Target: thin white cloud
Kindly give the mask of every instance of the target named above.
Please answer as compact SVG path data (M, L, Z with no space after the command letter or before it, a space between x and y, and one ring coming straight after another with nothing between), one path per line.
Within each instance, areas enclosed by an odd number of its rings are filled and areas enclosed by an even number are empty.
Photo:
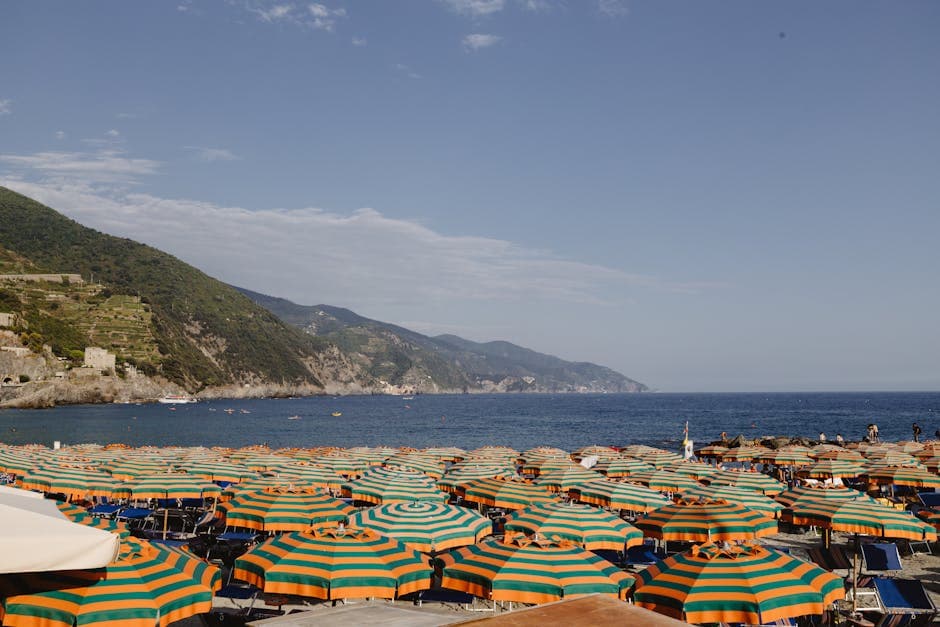
M395 70L407 76L412 79L421 79L422 77L419 73L415 72L410 66L404 64L398 63L394 65Z
M462 41L462 45L466 50L471 52L490 47L498 43L502 40L502 37L490 34L484 34L476 33L465 36Z
M189 146L185 146L184 149L191 152L198 159L205 162L230 161L238 160L241 158L229 150L220 148Z
M609 17L621 17L628 14L629 10L626 4L625 0L598 0L597 3L598 10L600 13Z
M55 138L58 140L62 140L66 139L67 135L64 131L60 130L55 132Z
M12 113L12 99L0 99L0 115L7 115Z
M347 17L347 11L343 8L334 8L319 2L305 4L294 2L286 2L274 3L263 0L245 0L239 4L261 21L267 23L282 23L332 32L335 28L338 20Z
M120 112L116 114L116 118L121 119L135 119L140 116L135 113L124 112Z
M363 47L367 45L367 39L363 37L352 37L351 41L352 45L359 47Z
M105 134L107 137L112 138L117 138L121 135L119 131L115 129L109 129Z
M439 0L456 13L473 17L479 17L488 15L502 11L505 6L505 0Z
M52 177L59 181L85 181L90 184L103 183L124 183L133 182L137 177L154 174L158 171L160 163L155 160L125 157L120 151L108 150L101 150L93 153L79 152L49 151L26 155L0 154L0 163L6 164L11 171L26 174L38 174Z
M545 11L553 7L553 3L549 0L520 0L520 4L527 10L537 12Z
M257 8L252 10L263 22L274 22L287 19L291 19L294 8L291 5L285 4L275 5L266 8Z
M332 31L335 26L337 18L343 18L347 15L345 9L341 8L333 9L319 3L308 4L307 10L313 19L311 25L315 28L328 31Z

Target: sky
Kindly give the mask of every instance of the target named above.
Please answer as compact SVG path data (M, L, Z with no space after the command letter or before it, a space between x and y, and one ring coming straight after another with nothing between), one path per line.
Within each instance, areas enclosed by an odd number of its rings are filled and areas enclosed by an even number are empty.
M940 39L938 2L579 0L182 0L166 2L10 0L0 3L0 182L92 227L158 247L224 281L307 305L330 304L429 334L454 333L476 341L505 340L570 360L598 362L661 391L940 390Z

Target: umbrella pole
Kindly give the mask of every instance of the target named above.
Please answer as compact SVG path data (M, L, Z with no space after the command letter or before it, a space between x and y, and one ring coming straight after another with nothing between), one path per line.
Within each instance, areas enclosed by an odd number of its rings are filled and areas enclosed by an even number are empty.
M166 540L167 535L168 519L168 507L165 507L164 510L163 533L163 540Z
M855 549L853 555L853 564L852 569L853 583L852 581L853 589L853 605L852 610L853 614L857 612L857 594L858 572L858 554L860 549L859 536L856 532L855 537Z

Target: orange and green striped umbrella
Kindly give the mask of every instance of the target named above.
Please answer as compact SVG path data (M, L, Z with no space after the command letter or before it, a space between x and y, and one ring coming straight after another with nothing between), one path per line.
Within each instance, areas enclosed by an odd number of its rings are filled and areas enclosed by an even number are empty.
M416 453L407 453L395 455L386 459L383 465L388 468L421 472L434 479L440 479L444 474L444 463L440 458L435 456L418 452Z
M595 593L624 598L634 579L610 563L594 554L568 542L546 539L535 541L524 538L518 538L510 542L489 540L454 550L436 560L442 571L442 588L465 592L484 599L525 603L545 603Z
M833 501L846 501L859 500L869 503L877 503L874 499L861 492L842 485L821 485L797 486L775 496L775 500L788 508L800 506L803 502L816 500Z
M830 459L860 462L865 458L858 452L854 450L828 445L813 447L811 456L818 460Z
M168 472L171 469L168 463L156 460L144 458L126 458L112 461L102 466L102 469L110 473L111 476L120 481L130 481L135 480L143 476Z
M631 482L638 482L648 486L650 489L657 490L664 492L679 492L699 486L700 484L689 476L668 470L655 470L653 471L644 471L632 473L628 478Z
M435 482L425 474L414 471L392 470L376 466L358 479L345 483L342 487L343 495L361 501L377 504L392 502L407 502L418 501L447 502L448 496L437 488Z
M861 475L865 470L861 463L845 459L841 459L828 458L821 459L807 468L800 470L798 474L804 477L819 479L854 477Z
M767 452L759 457L760 461L774 464L778 466L804 466L813 463L810 455L811 449L804 447L787 447Z
M565 467L542 473L535 479L534 484L546 487L551 492L566 492L572 488L591 481L603 479L603 475L592 470L587 469L580 465L569 462Z
M668 503L668 499L659 492L638 484L605 480L600 480L581 485L574 491L576 500L594 505L613 509L640 512L644 512L656 509Z
M313 464L306 464L292 463L278 466L272 469L278 475L287 475L291 477L296 477L300 479L299 484L327 488L333 490L339 490L346 479L337 472L330 468Z
M290 475L278 475L280 476L261 477L238 483L231 484L222 490L220 497L220 501L224 502L229 501L238 496L244 493L262 491L275 488L280 489L294 489L314 491L316 490L315 486L306 483L296 476Z
M463 459L468 455L466 450L456 447L432 447L423 450L422 452L430 455L434 455L441 460L447 462L456 462Z
M870 481L879 484L903 485L924 488L940 488L940 477L924 469L910 466L886 466L867 472Z
M571 457L577 460L582 459L586 457L595 456L601 459L611 459L619 456L619 452L611 447L596 445L592 445L579 448L571 454Z
M668 470L680 474L685 475L696 480L708 480L720 472L719 469L712 465L697 461L684 460L684 461L671 464L664 466L662 470Z
M147 499L156 498L160 499L173 498L217 498L221 493L220 487L200 477L182 473L166 473L145 476L124 485L120 492L134 498Z
M525 475L533 475L538 476L553 471L566 468L573 464L572 460L566 456L564 457L554 457L534 458L526 460L521 466L521 473Z
M1 617L3 625L13 627L37 626L46 627L98 626L103 627L166 627L169 623L211 610L213 592L219 585L218 570L192 556L188 557L178 551L160 549L145 541L136 541L128 544L120 557L103 569L22 574L0 578Z
M608 549L622 552L627 547L641 544L643 540L642 532L618 517L604 510L585 505L558 503L537 504L507 516L505 527L505 536L507 541L518 535L531 535L536 534L540 537L556 537L570 541L588 550Z
M725 500L731 503L735 503L761 513L770 518L777 518L784 506L755 490L730 486L703 486L683 492L680 496L685 499L713 499Z
M708 445L701 448L696 451L696 455L701 458L712 458L721 459L725 453L729 451L731 448L721 445Z
M739 470L724 470L711 478L711 485L719 486L724 485L728 485L756 490L766 495L773 495L778 494L786 489L786 485L779 481L761 473L751 471Z
M492 532L492 522L486 517L471 509L447 504L424 502L401 503L395 502L362 510L350 516L349 527L371 529L383 535L394 538L419 551L427 553L475 543Z
M178 468L189 474L214 482L218 481L235 483L258 477L258 473L241 464L235 464L222 461L195 461L180 464Z
M305 531L314 526L333 526L345 523L348 516L356 510L339 499L311 490L269 488L261 491L242 492L230 502L222 506L226 514L226 524L234 526L266 532Z
M869 503L858 500L846 501L828 500L808 500L781 512L781 518L789 521L796 525L813 526L830 530L892 538L900 538L919 541L937 539L936 529L926 523L908 514L877 503Z
M721 548L711 542L653 564L639 574L633 594L635 605L691 623L726 623L765 624L778 620L809 615L820 615L836 601L845 597L842 579L814 565L762 547L745 545Z
M735 448L731 448L722 455L722 460L726 462L730 461L737 462L747 462L758 459L769 453L771 449L761 446L743 446Z
M522 509L534 503L554 502L556 498L544 487L525 481L498 477L496 478L486 478L474 480L467 484L462 495L465 501L477 503L488 506L509 509Z
M275 537L254 548L235 561L234 576L269 593L297 595L328 600L371 597L393 599L398 596L430 588L431 571L425 556L395 539L382 536L369 529L318 529L308 533L294 532Z
M95 496L105 496L110 497L122 484L108 474L100 471L53 465L45 465L25 474L21 481L21 486L26 489L36 490L51 493L58 493L66 495L69 499L76 498L85 498Z
M919 518L934 526L935 529L940 530L940 510L934 509L923 510L917 514Z
M646 536L661 539L700 542L719 540L739 540L754 539L777 533L777 522L759 512L751 510L741 505L721 500L681 500L676 503L670 504L648 513L636 522L636 526L642 530Z
M461 462L450 469L437 483L438 488L450 494L456 493L465 488L466 484L475 479L514 476L515 469L506 464L475 462Z
M636 458L626 457L620 457L599 461L592 469L605 475L609 478L618 478L625 477L634 472L648 471L654 469L651 465Z
M661 449L646 449L648 450L638 452L632 455L646 462L658 469L677 463L684 462L684 457L674 452Z

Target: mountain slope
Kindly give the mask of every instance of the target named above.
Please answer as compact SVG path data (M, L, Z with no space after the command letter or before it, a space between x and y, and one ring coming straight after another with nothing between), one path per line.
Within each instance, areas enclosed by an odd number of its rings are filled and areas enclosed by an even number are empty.
M232 288L164 252L128 239L110 236L84 226L27 197L0 186L0 246L8 251L7 257L27 260L39 270L54 273L74 273L93 278L118 294L137 295L152 311L153 332L160 354L157 368L164 376L192 390L213 386L253 383L322 387L325 379L354 383L362 375L326 341L298 331Z
M585 362L570 362L502 341L477 343L452 335L431 337L394 325L362 317L347 309L323 305L303 306L282 298L272 297L241 288L237 288L257 303L267 308L283 320L336 344L373 376L392 385L422 392L449 391L616 392L638 392L647 390L646 386L608 368Z

